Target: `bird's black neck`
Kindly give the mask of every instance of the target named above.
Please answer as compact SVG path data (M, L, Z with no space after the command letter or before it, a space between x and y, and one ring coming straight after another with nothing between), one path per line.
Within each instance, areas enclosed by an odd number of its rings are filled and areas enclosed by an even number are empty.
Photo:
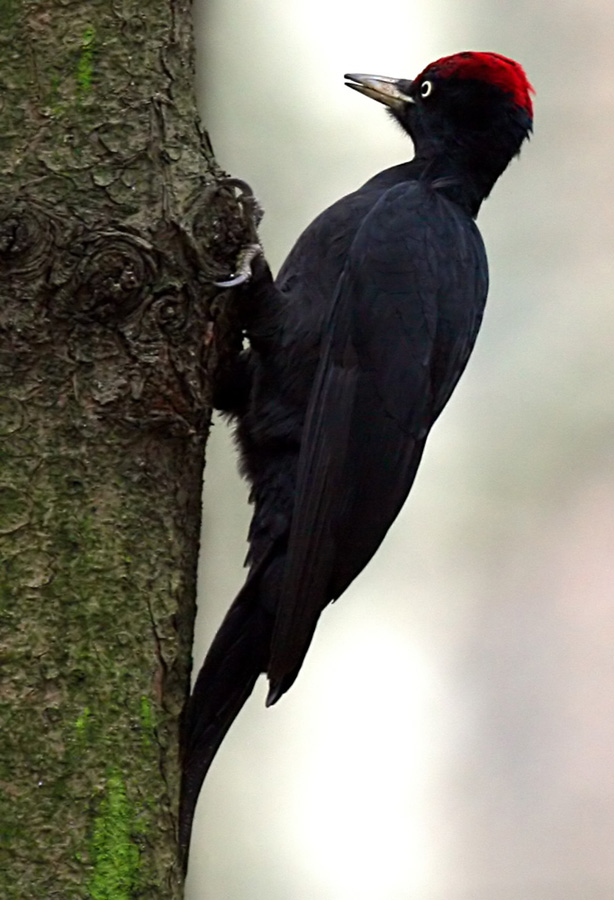
M416 156L413 160L385 169L367 182L374 187L383 188L405 181L421 181L429 184L437 191L462 208L471 216L476 217L482 201L492 187L492 183L488 185L479 184L462 172L451 167L449 160L443 160L441 165L435 158L424 159Z
M477 217L482 201L489 195L499 173L494 176L486 172L473 172L460 165L456 165L447 157L432 157L427 159L416 158L415 162L420 171L419 177L430 184L439 192L468 212L473 218Z

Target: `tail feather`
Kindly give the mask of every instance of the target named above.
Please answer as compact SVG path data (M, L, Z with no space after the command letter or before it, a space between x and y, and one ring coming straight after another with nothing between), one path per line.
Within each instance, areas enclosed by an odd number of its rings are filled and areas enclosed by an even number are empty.
M259 675L266 669L272 629L272 618L257 601L255 580L249 579L226 615L202 666L184 714L182 741L183 757L183 771L179 825L179 844L185 867L187 860L193 818L199 793L208 770L226 734L254 687Z

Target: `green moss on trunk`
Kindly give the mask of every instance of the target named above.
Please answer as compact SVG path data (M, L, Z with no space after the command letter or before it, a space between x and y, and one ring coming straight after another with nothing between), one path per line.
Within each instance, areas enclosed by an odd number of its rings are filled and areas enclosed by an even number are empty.
M140 876L140 857L138 849L132 840L136 829L136 812L127 799L124 781L118 772L111 770L106 785L106 791L95 820L91 845L91 855L93 862L93 872L88 884L88 889L92 900L130 900L139 884Z

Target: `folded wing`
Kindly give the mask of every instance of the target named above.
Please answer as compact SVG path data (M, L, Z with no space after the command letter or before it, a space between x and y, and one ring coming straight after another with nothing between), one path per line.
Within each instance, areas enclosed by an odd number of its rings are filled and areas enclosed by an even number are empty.
M487 291L486 262L479 232L470 218L430 188L411 181L388 190L366 217L356 235L336 292L307 413L300 452L297 487L281 600L276 617L268 669L271 688L269 703L274 702L291 684L307 650L321 610L341 593L372 557L399 511L413 483L429 429L446 402L465 365L477 334Z

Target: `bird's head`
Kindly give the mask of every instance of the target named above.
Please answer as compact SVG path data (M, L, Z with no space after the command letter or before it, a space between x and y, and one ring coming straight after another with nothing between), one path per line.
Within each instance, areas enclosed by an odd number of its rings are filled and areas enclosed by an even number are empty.
M460 174L480 181L480 192L484 198L532 130L533 110L531 96L533 90L522 67L515 61L495 53L477 52L464 52L439 59L429 65L413 80L377 76L349 74L345 76L348 86L386 105L393 117L412 138L418 159L435 162L434 169L439 174Z

